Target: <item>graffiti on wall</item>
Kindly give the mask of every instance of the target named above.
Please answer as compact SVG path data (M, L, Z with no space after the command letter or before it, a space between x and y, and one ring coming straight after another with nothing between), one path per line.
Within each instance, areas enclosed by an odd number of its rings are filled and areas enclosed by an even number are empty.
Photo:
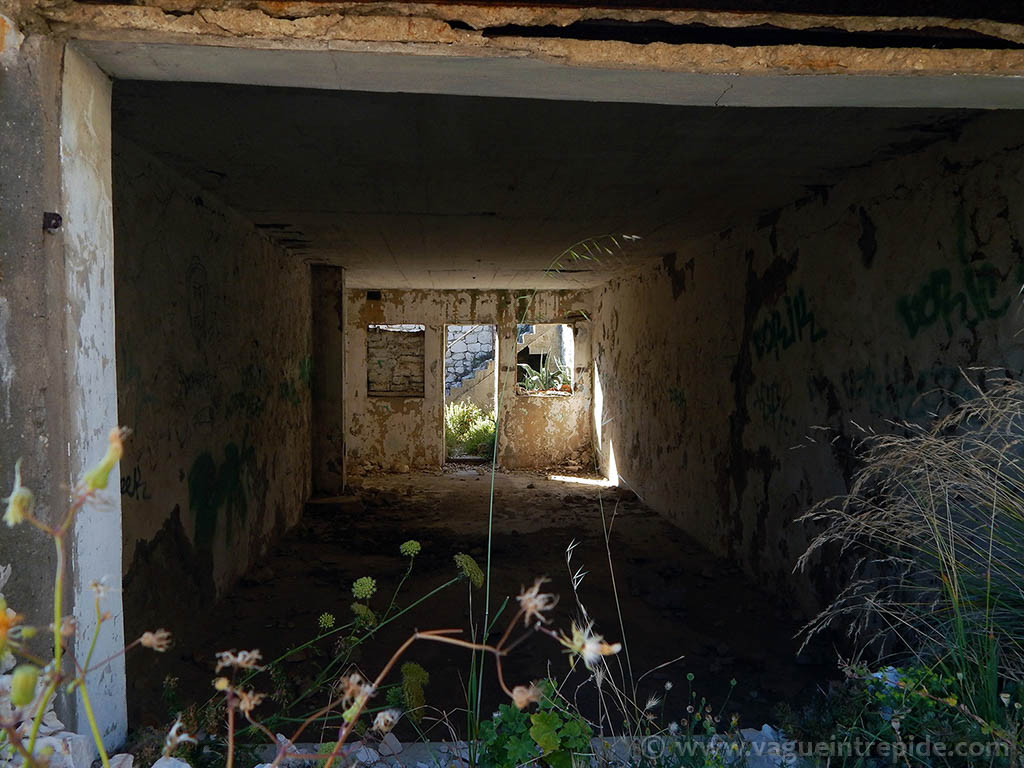
M198 549L211 549L222 513L225 524L225 537L228 542L232 541L234 523L244 523L248 515L247 495L245 489L246 466L255 459L255 449L248 444L248 434L240 447L234 442L227 443L223 450L224 459L218 463L210 452L202 452L195 458L188 474L189 507L194 516L194 543Z
M961 207L956 216L955 248L959 264L955 271L945 268L933 270L915 290L898 298L897 310L910 338L915 338L920 332L940 323L950 337L958 327L973 328L981 321L1002 317L1009 310L1012 296L1004 286L1010 274L1003 273L982 253L967 254L966 214ZM1014 281L1014 293L1024 277L1023 264L1018 264Z
M809 309L804 289L800 288L794 296L787 295L783 297L783 308L773 310L759 323L755 325L752 336L754 347L758 360L771 355L778 361L781 354L800 341L814 343L826 337L827 332L816 319L814 312Z
M975 382L956 366L937 363L915 371L905 359L903 364L888 370L880 370L873 364L848 368L841 373L836 382L836 395L842 398L845 410L855 410L858 404L877 416L918 421L949 410L955 404L976 394ZM813 376L808 379L808 392L812 402L825 398L820 379Z
M122 496L138 500L149 500L151 497L146 487L146 483L142 478L142 472L140 467L137 463L132 470L121 475L120 480L120 492Z
M753 408L763 421L773 429L778 429L785 421L785 410L790 401L792 394L791 387L788 381L779 381L765 382L761 381L754 390Z

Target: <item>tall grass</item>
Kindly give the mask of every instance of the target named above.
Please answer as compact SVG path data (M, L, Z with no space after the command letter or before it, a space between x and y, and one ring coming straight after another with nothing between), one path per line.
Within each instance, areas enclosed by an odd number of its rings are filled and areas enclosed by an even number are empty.
M820 503L801 519L806 523L824 526L797 564L800 569L827 552L857 553L849 586L804 629L807 640L826 629L843 625L858 644L883 656L904 654L944 669L961 682L961 704L987 720L998 717L1000 680L1020 682L1024 674L1024 383L999 379L983 391L979 388L944 417L936 416L929 426L900 425L903 434L889 435L868 434L862 445L863 463L848 494Z

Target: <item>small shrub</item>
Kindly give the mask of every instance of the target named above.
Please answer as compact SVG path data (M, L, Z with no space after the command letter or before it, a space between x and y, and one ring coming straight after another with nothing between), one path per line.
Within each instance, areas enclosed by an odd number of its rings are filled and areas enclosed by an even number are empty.
M460 401L445 405L445 441L448 455L492 456L494 448L496 423L493 414L487 414L481 408L471 401Z
M494 718L480 723L480 768L510 768L535 762L554 768L573 768L575 755L590 755L592 731L587 721L556 698L554 681L546 680L538 684L542 692L537 711L533 714L504 703Z

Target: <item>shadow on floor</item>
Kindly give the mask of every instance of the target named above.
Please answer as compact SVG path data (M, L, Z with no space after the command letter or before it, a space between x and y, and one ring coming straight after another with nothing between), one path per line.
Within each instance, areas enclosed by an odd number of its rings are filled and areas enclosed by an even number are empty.
M734 680L738 681L724 712L738 712L743 726L760 727L776 702L792 700L837 672L827 653L816 654L825 664L796 659L798 618L751 582L737 567L710 555L684 533L646 508L629 492L553 480L542 474L499 472L495 474L492 603L495 607L540 575L550 578L547 590L561 595L552 626L566 629L578 617L565 550L575 540L571 568L587 571L577 593L600 632L610 640L622 640L601 513L611 526L610 549L629 654L614 659L636 677L682 655L683 659L648 674L637 687L637 701L663 695L664 718L686 717L687 673L695 675L693 686L718 709ZM466 552L485 565L491 468L462 466L439 474L417 473L360 478L353 496L308 504L302 522L216 606L196 640L157 659L135 683L136 691L154 691L167 674L178 679L178 700L185 704L208 699L216 650L259 648L267 660L317 635L319 615L329 611L342 623L351 619L352 581L366 575L376 578L378 590L370 605L382 613L407 565L398 548L407 539L417 539L423 548L396 604L404 606L455 576L454 553ZM373 676L412 630L469 626L470 614L480 617L485 593L461 582L420 605L380 631L358 654L358 668ZM464 707L469 655L461 648L417 643L406 656L428 670L427 703L450 712ZM550 675L563 678L568 672L567 658L550 638L536 635L515 650L504 665L509 686ZM135 725L163 724L167 714L160 700L131 698ZM302 685L310 668L325 662L303 651L284 667L293 685ZM490 666L485 677L484 712L492 712L503 699ZM589 684L577 692L585 714L596 716L597 697ZM459 712L449 719L461 733L466 718ZM439 726L429 738L446 739L451 735ZM674 685L665 697L665 683Z

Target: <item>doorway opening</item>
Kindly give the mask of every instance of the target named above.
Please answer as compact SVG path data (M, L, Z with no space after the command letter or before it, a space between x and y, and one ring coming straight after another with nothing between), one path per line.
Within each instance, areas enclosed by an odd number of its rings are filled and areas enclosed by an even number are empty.
M497 334L495 324L477 325L448 325L446 329L444 363L444 431L446 460L483 461L492 459L495 453L497 402Z

